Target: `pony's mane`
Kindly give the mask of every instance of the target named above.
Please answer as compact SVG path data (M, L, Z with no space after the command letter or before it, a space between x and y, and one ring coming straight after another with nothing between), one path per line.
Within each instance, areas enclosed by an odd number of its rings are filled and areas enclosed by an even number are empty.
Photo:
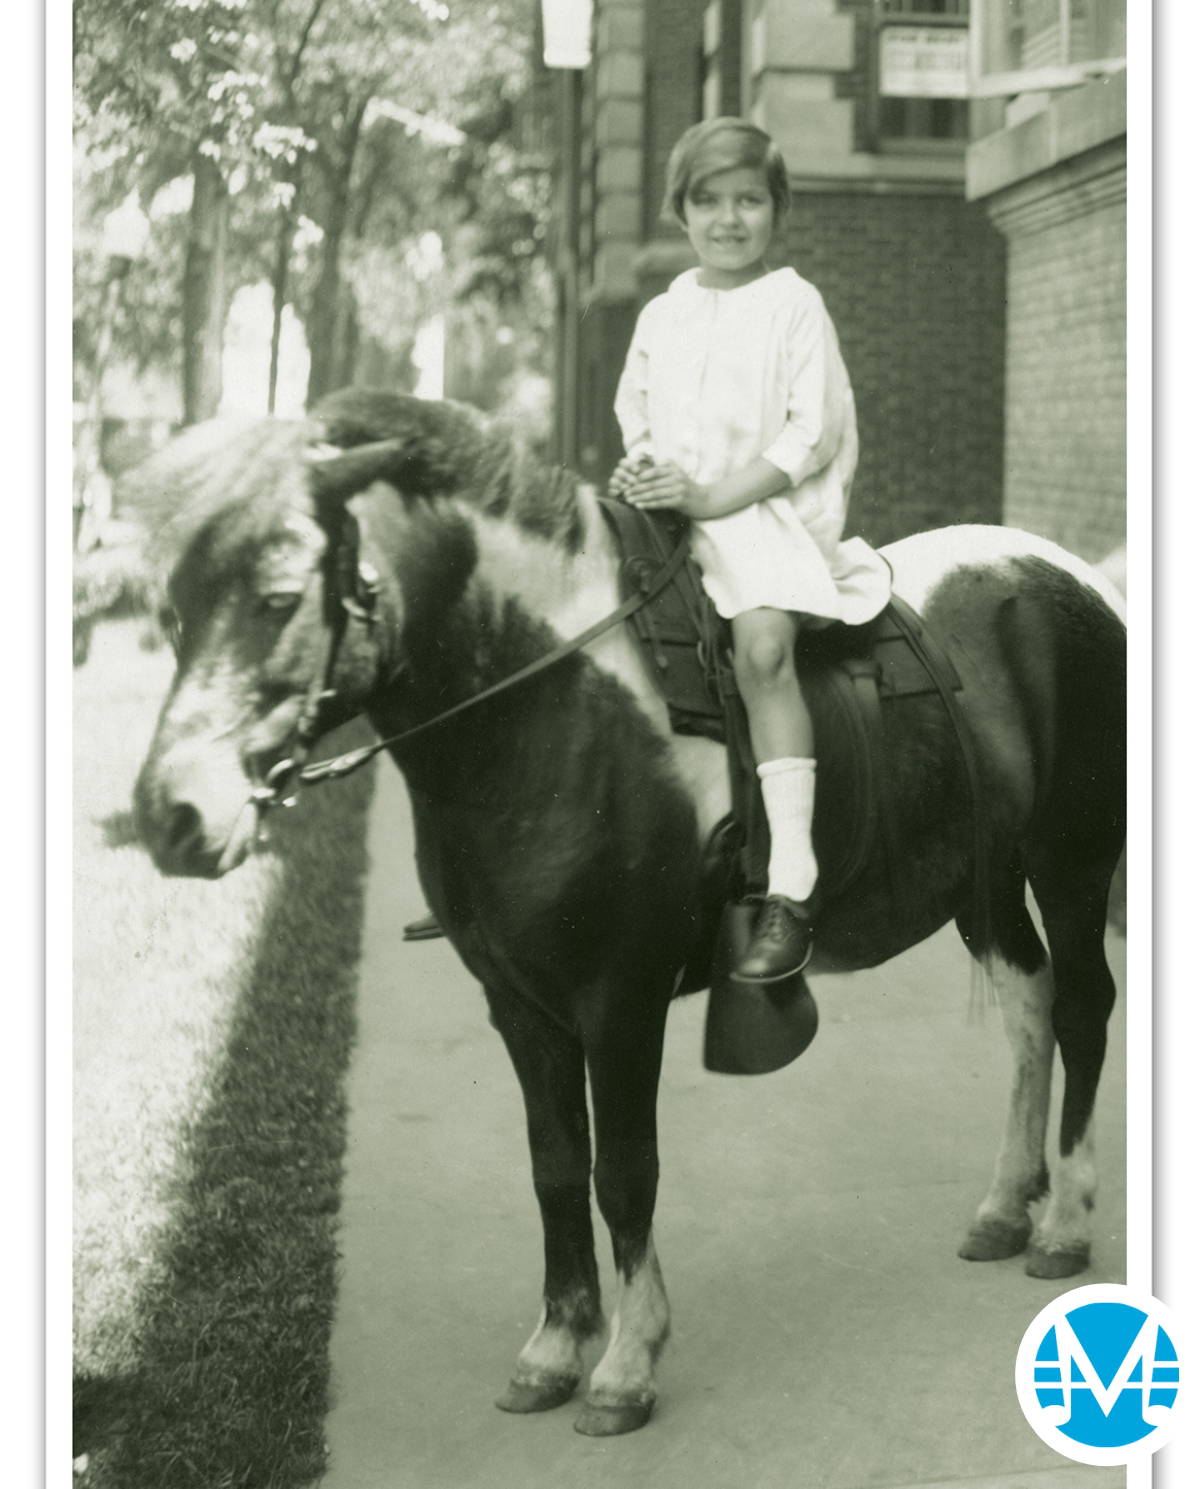
M491 516L507 520L569 551L575 551L582 538L584 520L576 493L580 478L567 467L553 466L533 452L517 432L499 420L490 420L474 408L451 401L426 401L375 389L349 388L328 397L313 413L331 443L345 449L383 441L399 441L403 452L381 468L380 475L410 496L455 495Z
M122 504L137 515L148 535L148 554L152 560L169 567L204 531L222 527L222 547L240 547L266 537L278 525L283 513L303 506L307 492L304 448L315 438L315 428L309 421L284 421L267 418L248 421L211 420L185 431L123 479L120 492Z
M187 430L122 479L121 503L138 517L149 537L147 556L156 567L171 567L203 533L216 560L267 540L287 512L304 508L308 498L308 446L329 441L345 449L392 439L402 441L404 453L379 471L379 478L394 483L408 500L455 495L493 518L509 521L570 553L579 550L585 524L576 492L580 477L565 467L553 466L533 453L514 432L462 405L404 399L367 390L348 389L325 402L310 419L293 421L266 418L249 421L212 420Z
M569 553L578 552L583 540L584 520L578 494L579 476L567 467L551 465L535 457L514 439L505 459L480 493L480 507L490 515L510 519L519 527L543 538Z

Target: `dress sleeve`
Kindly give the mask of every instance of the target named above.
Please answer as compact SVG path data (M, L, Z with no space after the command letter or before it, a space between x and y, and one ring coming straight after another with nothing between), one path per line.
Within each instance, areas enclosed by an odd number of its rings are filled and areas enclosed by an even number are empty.
M645 311L638 318L623 371L619 381L615 399L615 413L622 433L626 454L633 457L652 450L648 393L649 369L647 317Z
M789 317L786 364L789 382L786 423L782 433L762 452L765 458L782 470L794 487L826 467L838 451L844 437L850 406L850 383L841 356L834 327L820 297L816 293L797 302Z

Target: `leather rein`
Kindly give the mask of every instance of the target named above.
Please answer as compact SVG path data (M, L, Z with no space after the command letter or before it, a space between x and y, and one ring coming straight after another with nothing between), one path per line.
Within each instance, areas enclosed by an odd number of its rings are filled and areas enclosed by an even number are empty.
M505 678L423 722L369 746L306 765L309 747L317 736L316 719L321 704L337 695L332 685L338 651L350 617L373 623L376 577L370 566L356 562L357 541L351 545L350 561L335 565L344 584L349 577L345 571L355 564L357 588L338 597L338 613L331 624L329 648L324 666L319 671L297 728L293 750L267 772L262 785L253 788L249 799L260 812L275 806L290 807L296 803L296 788L344 778L386 749L407 742L544 671L632 616L671 583L687 557L691 539L686 531L667 562L645 586L588 629Z

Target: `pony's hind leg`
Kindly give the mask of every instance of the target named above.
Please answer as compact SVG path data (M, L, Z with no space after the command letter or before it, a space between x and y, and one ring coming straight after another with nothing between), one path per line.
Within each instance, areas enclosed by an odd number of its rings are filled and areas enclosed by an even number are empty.
M491 987L485 989L494 1022L506 1045L523 1090L535 1188L544 1228L545 1272L543 1308L535 1331L520 1353L512 1379L497 1405L505 1411L526 1413L551 1409L571 1399L583 1372L581 1343L601 1330L602 1316L590 1210L590 1143L583 1048L578 1040L522 995Z
M1025 905L1025 881L1021 868L1014 864L991 895L992 952L988 957L973 943L968 915L957 916L957 925L971 953L986 966L997 997L1014 1064L1008 1107L992 1183L958 1252L960 1258L976 1261L1005 1259L1025 1251L1032 1232L1029 1205L1047 1192L1048 1176L1045 1154L1054 1043L1051 1014L1053 1002L1052 967Z
M1061 1278L1075 1275L1089 1265L1091 1224L1097 1186L1093 1125L1095 1098L1107 1046L1107 1022L1115 1001L1115 985L1104 955L1104 942L1109 884L1114 864L1109 856L1090 872L1067 874L1059 865L1035 854L1030 868L1032 887L1045 924L1055 976L1055 994L1051 1017L1064 1068L1065 1086L1057 1155L1052 1166L1049 1203L1030 1248L1027 1272L1039 1278Z

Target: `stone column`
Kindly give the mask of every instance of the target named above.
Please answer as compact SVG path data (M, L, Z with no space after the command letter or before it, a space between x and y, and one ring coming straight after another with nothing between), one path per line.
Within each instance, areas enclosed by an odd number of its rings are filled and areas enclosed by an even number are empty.
M752 119L775 138L794 175L844 176L850 173L848 163L854 149L854 103L849 99L836 97L835 76L854 68L854 16L837 12L835 0L760 0L745 7L746 109Z
M642 178L644 64L643 43L643 7L639 0L597 0L594 141L595 240L589 301L630 299L635 293L634 257L643 236Z

